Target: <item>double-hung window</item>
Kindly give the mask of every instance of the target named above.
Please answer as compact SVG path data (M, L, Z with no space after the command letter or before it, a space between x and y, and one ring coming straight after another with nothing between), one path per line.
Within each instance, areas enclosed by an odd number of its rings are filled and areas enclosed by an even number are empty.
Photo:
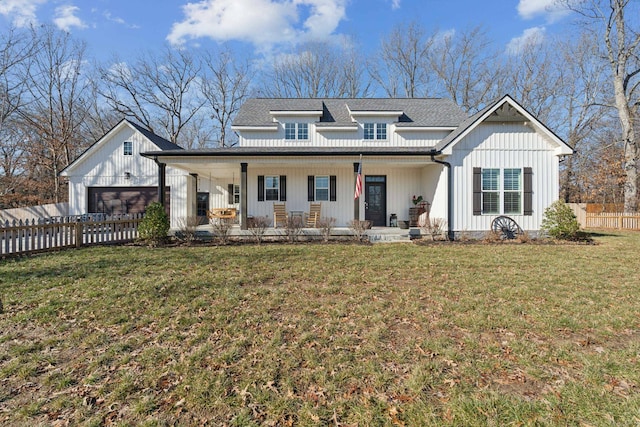
M239 204L240 202L240 185L236 184L233 187L233 200L234 204Z
M315 201L329 201L329 176L315 176Z
M286 175L259 175L257 178L257 201L286 201Z
M312 202L315 201L337 201L337 175L308 175L308 201Z
M228 195L227 202L230 205L239 204L240 202L240 185L236 184L231 184L231 183L227 185L227 191Z
M503 211L506 214L518 214L522 213L522 169L504 169L503 190L503 200L504 198Z
M285 123L285 140L309 140L308 127L308 123Z
M125 141L123 145L123 155L128 156L132 155L133 154L133 150L132 141Z
M387 127L386 123L364 123L364 140L387 140Z
M265 188L265 200L270 201L276 201L280 200L280 183L279 176L264 176Z
M496 214L500 213L500 193L499 189L500 169L482 169L482 214Z
M509 169L489 168L491 169L482 169L481 176L482 214L522 214L522 169L517 168Z

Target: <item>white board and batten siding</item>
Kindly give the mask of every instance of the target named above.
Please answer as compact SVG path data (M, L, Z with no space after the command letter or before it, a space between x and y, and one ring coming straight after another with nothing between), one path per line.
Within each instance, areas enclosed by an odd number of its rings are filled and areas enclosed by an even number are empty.
M473 168L532 168L533 215L509 214L520 226L524 230L538 230L545 209L558 198L559 191L558 158L555 151L556 147L553 143L529 127L522 124L510 123L489 123L480 125L454 146L451 156L447 159L454 168L454 188L468 188L470 191L454 191L454 230L459 232L470 231L490 231L491 222L498 214L473 216Z
M336 226L346 227L354 217L354 200L355 178L352 164L342 166L332 165L323 166L316 163L311 163L306 166L279 168L262 165L250 166L248 172L248 214L255 217L265 216L273 220L273 203L282 203L278 201L258 201L257 186L258 176L286 175L287 210L309 212L308 185L308 175L336 176L336 201L322 201L321 216L336 218ZM437 181L442 174L442 166L432 164L425 166L408 165L400 166L391 166L380 163L369 163L363 162L363 176L372 175L385 175L387 190L386 218L387 222L390 214L395 213L399 220L408 220L413 195L421 195L427 200L433 203L435 211L440 217L446 217L446 192L439 188ZM365 218L364 195L359 199L360 207L360 220Z
M153 160L141 156L140 152L157 151L159 148L136 130L129 126L120 126L110 137L100 141L97 145L92 148L92 154L81 159L67 174L69 181L69 215L78 215L86 213L88 205L87 196L89 187L153 187L158 185L158 166ZM170 199L172 226L177 226L175 218L187 216L190 204L187 203L189 176L187 172L167 166L166 171L166 186L171 188ZM123 155L123 146L125 141L132 141L133 155ZM125 177L125 172L129 172L129 179Z
M450 131L436 130L424 130L419 132L406 130L395 132L395 126L389 125L387 129L387 140L364 140L364 130L362 124L357 124L357 130L327 130L309 123L309 140L285 140L284 125L280 124L277 130L269 131L244 131L240 134L239 147L313 147L324 148L347 147L430 147L434 146L447 135Z

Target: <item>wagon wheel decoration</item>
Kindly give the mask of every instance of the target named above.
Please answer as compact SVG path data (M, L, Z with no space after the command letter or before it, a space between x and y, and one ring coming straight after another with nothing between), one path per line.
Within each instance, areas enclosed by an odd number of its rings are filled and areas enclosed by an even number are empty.
M517 235L519 235L523 233L522 229L519 226L513 219L507 216L497 216L492 222L491 227L492 231L500 235L501 239L515 239Z

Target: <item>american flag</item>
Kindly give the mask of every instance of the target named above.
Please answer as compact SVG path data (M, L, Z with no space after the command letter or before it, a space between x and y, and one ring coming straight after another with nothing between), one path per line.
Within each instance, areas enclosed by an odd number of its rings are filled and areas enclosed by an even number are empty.
M354 199L358 199L360 196L362 192L362 160L360 159L356 180L355 190Z

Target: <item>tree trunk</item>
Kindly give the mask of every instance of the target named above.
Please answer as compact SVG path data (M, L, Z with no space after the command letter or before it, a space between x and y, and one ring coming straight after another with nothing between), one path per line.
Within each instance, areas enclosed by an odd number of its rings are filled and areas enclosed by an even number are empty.
M624 170L625 174L624 195L624 208L625 212L635 212L637 208L638 196L638 157L638 149L635 134L632 115L629 107L622 74L618 73L614 75L614 90L616 107L622 130L622 141L624 144Z

